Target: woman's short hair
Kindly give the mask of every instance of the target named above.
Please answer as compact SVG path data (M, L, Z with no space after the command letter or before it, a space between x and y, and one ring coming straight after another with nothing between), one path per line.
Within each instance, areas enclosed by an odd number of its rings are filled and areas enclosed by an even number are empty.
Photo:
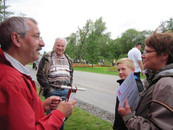
M167 64L173 63L173 33L170 31L169 31L162 33L157 33L157 29L156 29L151 36L148 37L145 41L145 45L154 49L155 49L156 53L159 55L166 53L170 54L169 55L167 62Z

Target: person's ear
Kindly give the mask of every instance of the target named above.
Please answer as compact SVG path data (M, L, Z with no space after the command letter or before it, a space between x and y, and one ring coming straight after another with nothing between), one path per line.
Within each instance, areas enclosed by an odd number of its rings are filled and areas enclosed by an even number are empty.
M14 45L18 47L22 46L21 45L21 39L20 35L15 32L14 31L11 35L11 39Z
M163 53L162 56L163 61L167 61L169 54L167 53Z

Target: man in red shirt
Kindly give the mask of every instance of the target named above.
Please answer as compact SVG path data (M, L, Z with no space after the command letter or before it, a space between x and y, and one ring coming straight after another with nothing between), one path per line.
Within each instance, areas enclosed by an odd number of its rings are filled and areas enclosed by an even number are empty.
M12 17L7 19L0 24L0 42L1 46L0 51L0 129L5 130L33 130L35 129L40 130L44 129L45 130L50 130L59 129L63 123L66 117L70 116L74 108L76 102L77 101L73 100L69 102L63 102L58 96L53 96L49 98L42 102L37 94L35 84L30 75L25 65L39 59L39 52L44 45L45 45L43 41L40 36L40 32L37 23L34 19L30 18L22 17ZM49 110L53 110L49 115L45 116L45 112Z

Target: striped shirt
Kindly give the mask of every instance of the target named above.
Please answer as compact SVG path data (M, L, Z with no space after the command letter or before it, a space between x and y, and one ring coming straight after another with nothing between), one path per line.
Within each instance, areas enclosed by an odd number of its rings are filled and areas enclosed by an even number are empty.
M48 80L50 84L59 85L66 85L70 84L70 70L68 61L66 57L65 56L64 54L61 58L54 52L52 55L50 66L48 73L48 78L49 76Z

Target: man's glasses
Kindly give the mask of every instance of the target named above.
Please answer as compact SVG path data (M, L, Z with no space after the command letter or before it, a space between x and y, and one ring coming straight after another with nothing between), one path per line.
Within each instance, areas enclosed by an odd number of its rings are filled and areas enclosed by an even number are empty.
M41 38L39 34L33 34L35 35L30 35L37 40L41 40L40 41L42 40L42 36ZM23 39L25 37L25 33L18 33Z
M143 54L153 53L151 52L157 52L155 50L151 51L147 50L145 50L144 49Z
M31 36L37 40L40 40L41 42L42 39L43 38L38 35L33 35Z

